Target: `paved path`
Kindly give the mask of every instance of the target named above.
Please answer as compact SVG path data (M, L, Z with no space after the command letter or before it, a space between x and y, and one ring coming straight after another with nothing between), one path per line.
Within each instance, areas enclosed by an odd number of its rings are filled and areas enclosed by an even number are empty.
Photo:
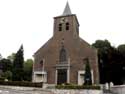
M36 90L38 91L34 90L23 90L25 91L21 90L16 90L8 89L4 89L0 88L0 94L53 94L49 91L43 91L45 90L40 91Z
M7 91L9 90L2 91L4 90L1 91L0 89L0 94L51 94L53 93L42 91L9 91L11 90Z
M0 94L102 94L102 92L97 90L92 91L94 90L59 90L55 89L57 90L53 89L49 89L35 88L24 87L10 86L0 86Z

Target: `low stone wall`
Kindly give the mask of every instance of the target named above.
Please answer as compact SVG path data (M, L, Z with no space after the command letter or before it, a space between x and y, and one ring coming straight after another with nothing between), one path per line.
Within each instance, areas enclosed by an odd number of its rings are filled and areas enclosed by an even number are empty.
M39 88L27 87L13 86L6 86L0 85L0 89L6 89L11 90L9 89L20 91L24 91L22 92L29 91L37 91L42 92L40 93L36 93L39 94L43 94L41 93L44 92L50 92L48 93L43 93L44 94L103 94L102 90L89 90L91 89L87 90L86 89L82 90L84 89L79 90L75 90L73 89L69 90L57 89L47 89Z
M52 92L54 94L102 94L104 93L100 90L63 90L53 89Z
M4 89L8 89L19 90L33 90L40 89L42 88L29 87L17 86L12 86L0 85L0 88Z
M113 86L111 87L111 91L115 94L125 94L125 85L119 85L117 86Z

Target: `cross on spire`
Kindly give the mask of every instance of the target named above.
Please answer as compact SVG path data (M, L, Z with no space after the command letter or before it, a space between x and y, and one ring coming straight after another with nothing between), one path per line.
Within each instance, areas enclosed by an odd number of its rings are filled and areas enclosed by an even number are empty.
M71 15L72 14L70 8L68 1L67 1L64 11L62 15L64 16L67 15Z

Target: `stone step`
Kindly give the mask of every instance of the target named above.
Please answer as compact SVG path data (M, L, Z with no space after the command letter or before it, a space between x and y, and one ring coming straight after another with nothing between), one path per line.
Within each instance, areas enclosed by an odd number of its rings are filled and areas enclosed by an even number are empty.
M55 89L55 85L47 85L46 88L49 89Z

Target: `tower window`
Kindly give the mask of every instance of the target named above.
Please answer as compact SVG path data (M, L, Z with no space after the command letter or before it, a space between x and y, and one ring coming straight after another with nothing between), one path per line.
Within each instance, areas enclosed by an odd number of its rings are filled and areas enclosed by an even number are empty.
M42 68L43 71L43 63L44 63L42 59L40 62L40 66L38 67Z
M69 30L69 23L67 21L66 26L66 30Z
M60 51L59 61L62 62L68 61L67 60L67 54L65 49L63 47Z
M59 24L59 31L62 31L62 24Z

